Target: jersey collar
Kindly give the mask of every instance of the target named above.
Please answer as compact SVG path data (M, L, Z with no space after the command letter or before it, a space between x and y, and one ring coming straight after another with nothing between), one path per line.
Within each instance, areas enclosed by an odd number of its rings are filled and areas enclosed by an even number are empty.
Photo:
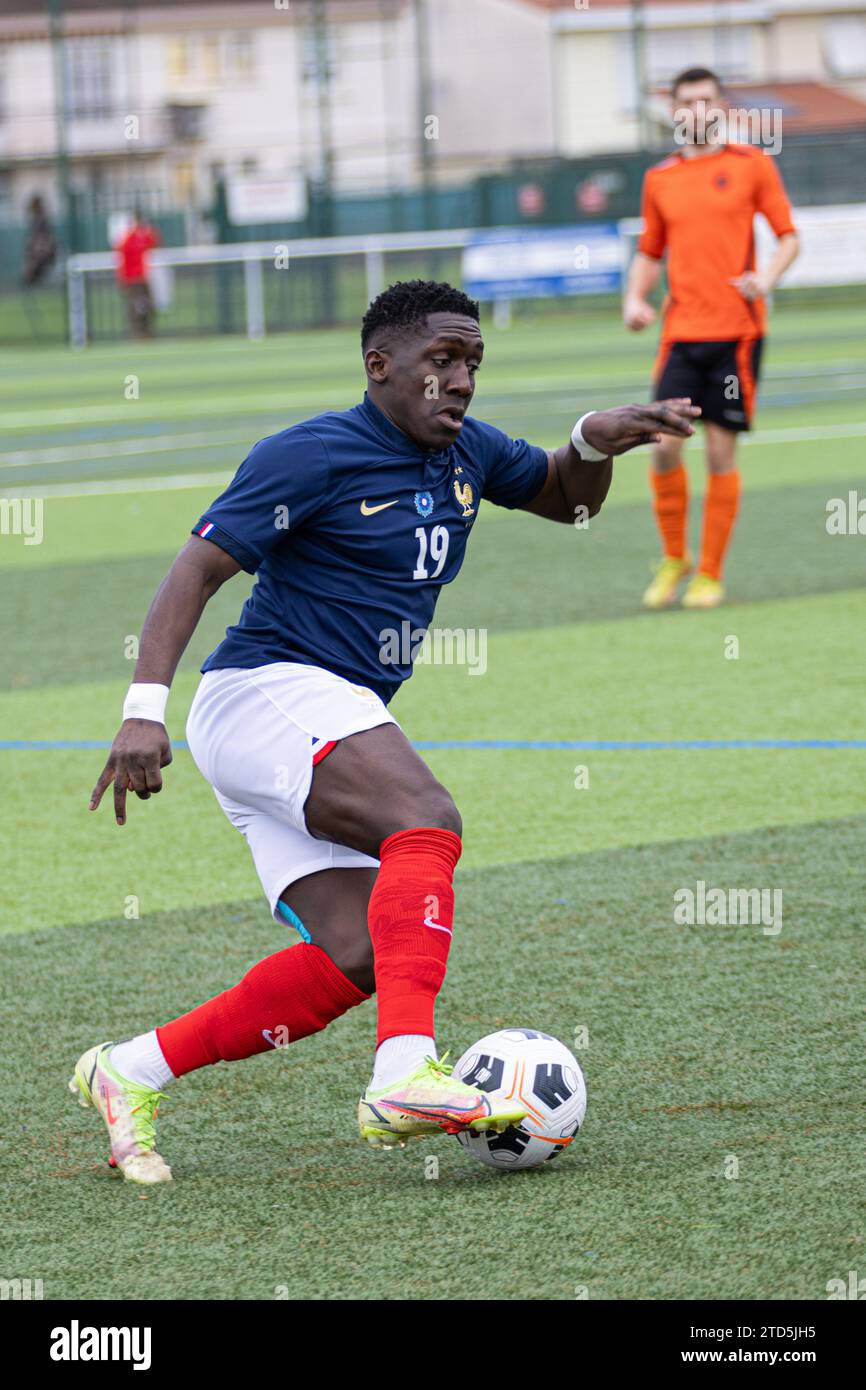
M448 457L448 450L438 451L425 451L394 424L371 399L366 390L362 401L357 408L374 431L403 453L411 453L427 461L436 461Z
M724 142L707 155L693 157L689 157L681 150L675 152L675 157L679 158L682 163L690 166L703 164L710 159L729 152L731 146L729 142Z

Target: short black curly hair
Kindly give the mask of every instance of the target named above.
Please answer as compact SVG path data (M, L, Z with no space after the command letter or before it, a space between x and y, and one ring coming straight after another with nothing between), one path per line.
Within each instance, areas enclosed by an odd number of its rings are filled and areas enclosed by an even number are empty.
M449 312L460 314L480 321L480 305L460 290L444 282L417 280L394 283L379 295L370 305L362 321L361 336L362 350L365 350L374 332L382 328L394 330L398 333L420 328L430 313Z

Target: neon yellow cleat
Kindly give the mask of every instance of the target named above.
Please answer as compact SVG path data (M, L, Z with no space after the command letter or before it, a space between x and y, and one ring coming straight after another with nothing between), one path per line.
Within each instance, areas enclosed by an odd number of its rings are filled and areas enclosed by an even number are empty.
M110 1165L119 1169L126 1180L147 1185L171 1180L171 1169L155 1149L155 1123L159 1101L164 1095L124 1078L110 1065L109 1056L113 1043L107 1042L90 1049L80 1057L68 1085L70 1092L77 1095L82 1106L95 1108L102 1117L108 1129L110 1142Z
M724 601L725 593L722 582L702 573L698 573L691 580L682 599L682 607L692 609L707 609L719 606Z
M666 556L657 564L655 576L643 595L644 606L655 610L670 606L675 600L679 586L692 570L692 562L690 557L677 558Z
M518 1124L527 1113L523 1105L488 1096L483 1091L451 1078L451 1066L428 1057L423 1064L401 1082L372 1094L369 1088L359 1102L358 1117L361 1137L374 1147L390 1148L404 1145L408 1138L427 1136L443 1132L453 1134L466 1130L476 1133L486 1130L504 1131L511 1124Z

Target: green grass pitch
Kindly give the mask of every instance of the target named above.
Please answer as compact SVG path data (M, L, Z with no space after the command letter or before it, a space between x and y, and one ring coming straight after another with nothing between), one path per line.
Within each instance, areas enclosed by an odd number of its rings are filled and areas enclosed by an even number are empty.
M375 1041L372 1003L293 1049L196 1074L174 1086L161 1114L161 1144L177 1181L150 1193L124 1185L108 1171L102 1130L65 1093L73 1062L87 1045L157 1025L234 982L254 960L292 941L270 918L242 840L228 825L185 751L178 751L162 798L133 805L126 829L85 809L105 752L80 745L113 737L131 668L129 649L156 586L192 524L256 438L320 410L351 405L363 389L356 333L312 332L252 344L236 339L0 352L0 494L43 497L43 543L1 534L0 764L4 790L2 901L2 1276L43 1279L45 1298L200 1299L817 1299L866 1259L862 1018L864 773L864 536L827 534L827 500L866 490L866 349L858 306L791 299L775 315L756 434L742 448L745 499L729 562L729 605L713 613L643 614L639 601L656 549L643 452L618 461L609 503L585 532L483 507L461 577L441 598L436 624L488 630L488 672L422 666L397 698L394 711L413 740L462 744L426 754L465 816L454 947L438 1014L440 1043L458 1053L482 1033L510 1024L540 1027L579 1047L590 1095L585 1128L573 1148L539 1171L505 1176L480 1167L450 1138L380 1155L358 1144L353 1111ZM613 310L592 306L491 328L474 412L513 433L555 446L585 409L645 398L653 342L624 335ZM674 893L696 884L783 890L783 929L674 925ZM241 576L215 598L183 662L170 703L169 731L180 738L200 662L238 611L248 581ZM613 743L607 748L484 748L483 741ZM690 449L695 504L704 486L698 445ZM718 740L773 740L783 746L701 747ZM693 740L693 748L616 747Z

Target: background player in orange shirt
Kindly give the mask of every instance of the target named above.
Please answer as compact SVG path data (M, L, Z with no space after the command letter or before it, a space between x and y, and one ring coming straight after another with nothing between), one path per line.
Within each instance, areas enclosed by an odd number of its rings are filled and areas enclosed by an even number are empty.
M738 508L741 479L736 464L736 435L750 427L766 323L765 297L797 256L799 247L788 200L774 160L757 146L725 142L729 111L718 77L707 69L693 68L681 73L672 84L672 109L681 149L645 174L642 204L644 228L627 280L623 318L628 329L637 332L652 323L657 315L648 298L660 279L663 257L667 254L668 290L654 375L655 397L688 397L702 409L708 476L699 564L682 600L685 607L714 607L723 600L722 567ZM653 449L651 473L655 512L665 554L643 599L647 607L660 608L671 604L694 565L687 549L688 487L680 440L666 436ZM763 273L756 270L753 217L761 211L779 240L772 261Z

